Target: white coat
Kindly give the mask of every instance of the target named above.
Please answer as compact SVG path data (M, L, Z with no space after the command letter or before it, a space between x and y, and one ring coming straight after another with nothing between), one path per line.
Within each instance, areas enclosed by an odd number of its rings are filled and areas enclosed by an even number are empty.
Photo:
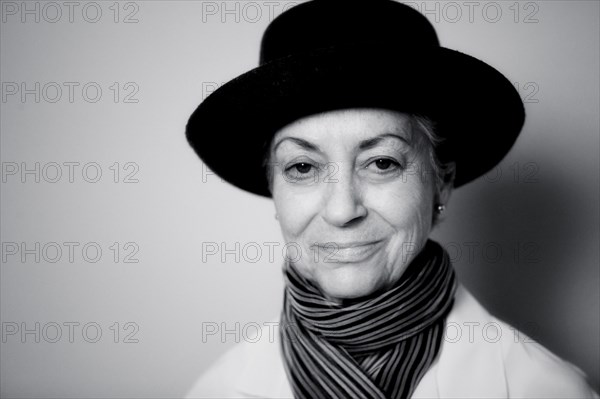
M463 286L459 285L453 307L446 320L446 332L438 357L420 381L413 394L412 398L600 398L586 383L583 372L571 364L562 360L512 327L490 315ZM229 350L200 378L189 392L187 398L294 398L286 376L280 350L279 333L275 322L259 334L260 340L248 339Z

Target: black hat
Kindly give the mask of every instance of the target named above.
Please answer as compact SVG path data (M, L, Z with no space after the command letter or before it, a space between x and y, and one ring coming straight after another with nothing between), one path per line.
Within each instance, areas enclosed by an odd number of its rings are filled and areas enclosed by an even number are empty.
M262 38L259 66L223 85L204 100L190 117L186 130L187 140L206 165L220 177L244 190L264 196L270 196L264 164L265 152L276 131L293 121L305 116L331 110L362 107L381 108L425 116L434 121L437 134L444 139L438 153L442 160L456 162L456 176L454 186L458 187L484 174L500 162L513 145L524 123L525 115L523 104L518 93L509 80L491 66L471 56L440 46L434 28L425 17L411 7L389 0L313 0L290 9L271 22Z

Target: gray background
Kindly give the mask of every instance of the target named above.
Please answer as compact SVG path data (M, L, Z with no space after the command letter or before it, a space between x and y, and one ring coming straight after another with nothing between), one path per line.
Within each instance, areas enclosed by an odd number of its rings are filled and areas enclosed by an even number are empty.
M22 2L3 2L0 46L2 91L1 114L1 202L3 257L1 267L1 393L3 397L180 397L219 354L252 331L254 325L277 316L281 301L282 242L271 202L232 188L207 170L188 147L183 132L188 117L210 88L256 66L260 36L271 19L292 2L219 2L183 1L78 2L71 16L66 2L25 2L33 13L21 15ZM426 10L444 45L474 55L497 67L517 85L526 103L528 121L513 150L496 170L453 194L445 221L433 235L448 247L462 281L493 312L585 371L597 391L599 386L600 329L599 224L599 3L595 1L479 2L417 2L412 5ZM202 337L203 328L216 325L235 332ZM232 250L229 254L205 252L214 244ZM21 176L22 168L33 169L39 162L39 183L34 173ZM71 183L65 162L77 162ZM34 90L21 99L21 83ZM269 243L277 243L273 257L269 257ZM21 244L32 251L22 259ZM66 244L75 248L71 263ZM77 323L69 340L69 322ZM69 99L68 85L73 86L73 97ZM56 163L63 175L56 179ZM98 246L103 252L94 263ZM21 336L23 328L35 331ZM95 99L97 86L103 94Z

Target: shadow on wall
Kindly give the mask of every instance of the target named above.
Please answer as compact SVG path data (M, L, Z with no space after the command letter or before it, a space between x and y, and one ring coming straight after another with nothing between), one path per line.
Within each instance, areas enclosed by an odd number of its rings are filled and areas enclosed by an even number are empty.
M590 180L578 185L573 176L566 176L549 162L544 164L543 174L536 163L520 163L506 160L497 169L476 182L455 192L451 200L449 216L435 233L435 237L446 247L463 282L492 314L510 323L563 358L577 365L588 375L589 382L597 392L600 385L599 345L600 327L598 232L598 214L595 190L597 184ZM597 178L591 172L589 178Z

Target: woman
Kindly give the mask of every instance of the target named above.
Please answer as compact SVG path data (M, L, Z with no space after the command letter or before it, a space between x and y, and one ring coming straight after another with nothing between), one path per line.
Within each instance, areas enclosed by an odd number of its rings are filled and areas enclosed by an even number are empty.
M512 340L511 327L489 315L458 282L446 251L427 237L445 210L452 190L477 178L498 164L514 144L524 122L523 104L509 80L492 67L468 55L440 47L434 29L423 16L411 8L389 0L355 1L315 0L290 9L272 22L262 38L260 66L223 86L204 101L190 118L186 134L193 149L216 174L244 190L273 198L284 240L299 250L284 263L285 291L283 310L272 341L266 333L258 342L239 345L226 354L193 388L189 397L353 397L376 398L434 397L597 397L578 370L538 345ZM450 327L471 323L496 328L494 339L447 339Z

